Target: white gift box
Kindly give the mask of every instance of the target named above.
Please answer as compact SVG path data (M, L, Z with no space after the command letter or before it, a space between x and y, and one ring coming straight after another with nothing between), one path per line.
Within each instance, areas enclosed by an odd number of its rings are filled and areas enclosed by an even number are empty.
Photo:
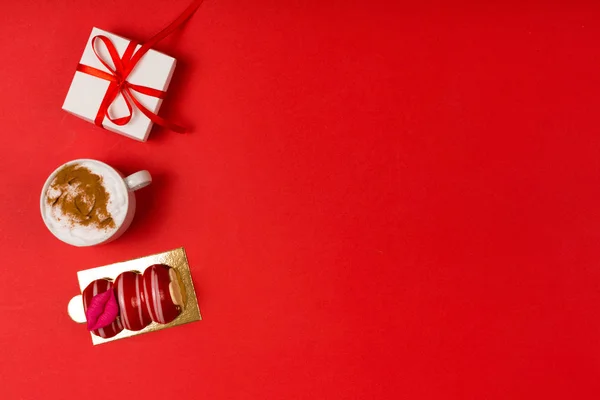
M111 82L82 72L76 71L62 108L66 111L94 124L99 109ZM137 64L126 80L130 83L164 91L166 92L176 65L175 59L162 53L150 49ZM132 118L126 125L120 126L113 123L105 116L102 123L104 128L140 141L146 141L153 125L151 120L133 105ZM96 55L92 47L92 39L99 35L107 36L113 43L121 58L125 52L130 40L99 29L93 28L82 56L80 63L106 72L110 72L101 62ZM133 94L140 103L154 114L158 113L162 100L158 98L143 94L134 91ZM113 119L128 115L128 108L120 92L108 110ZM96 45L96 50L103 59L114 69L113 63L104 44L98 41ZM142 46L138 45L136 51Z

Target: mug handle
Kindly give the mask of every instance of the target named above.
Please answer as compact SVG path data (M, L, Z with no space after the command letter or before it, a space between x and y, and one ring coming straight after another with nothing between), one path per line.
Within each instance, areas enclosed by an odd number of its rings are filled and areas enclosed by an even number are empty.
M142 170L128 176L124 179L129 191L134 191L138 190L147 186L152 182L152 178L150 174L147 170Z

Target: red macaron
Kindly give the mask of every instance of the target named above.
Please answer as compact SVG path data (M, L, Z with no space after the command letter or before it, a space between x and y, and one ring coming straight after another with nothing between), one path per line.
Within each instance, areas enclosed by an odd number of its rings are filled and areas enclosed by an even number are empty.
M88 305L91 304L92 298L97 295L113 289L113 283L106 279L100 279L92 282L85 288L82 294L84 310L87 314ZM110 325L91 331L93 334L106 339L113 337L123 330L123 325L120 318L117 316L115 320Z
M121 321L125 329L135 331L139 331L151 323L151 319L148 313L144 293L143 286L142 275L136 272L128 271L119 275L116 279L114 285L115 294L119 305Z
M143 291L145 296L148 312L152 320L158 323L165 324L174 320L181 312L183 306L182 295L182 288L179 279L175 270L168 266L160 264L156 264L147 268L143 274Z

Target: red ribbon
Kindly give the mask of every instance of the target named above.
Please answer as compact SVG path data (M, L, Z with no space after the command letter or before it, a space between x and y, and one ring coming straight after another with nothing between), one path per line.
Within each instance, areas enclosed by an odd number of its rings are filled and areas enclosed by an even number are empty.
M115 124L123 127L132 119L134 105L154 123L179 133L184 133L186 129L155 114L142 105L132 92L133 91L157 98L164 99L167 92L147 87L133 84L126 80L142 57L157 43L172 33L192 16L204 0L196 0L176 19L164 29L145 43L135 52L138 43L131 41L121 58L113 43L108 37L101 35L95 36L92 40L92 48L98 59L110 72L106 72L83 64L78 64L77 71L91 75L110 82L109 86L99 108L95 121L96 125L103 127L102 123L105 117ZM126 103L129 113L126 117L114 118L110 115L109 109L120 92ZM114 65L114 69L99 54L96 47L98 41L102 42L106 47Z

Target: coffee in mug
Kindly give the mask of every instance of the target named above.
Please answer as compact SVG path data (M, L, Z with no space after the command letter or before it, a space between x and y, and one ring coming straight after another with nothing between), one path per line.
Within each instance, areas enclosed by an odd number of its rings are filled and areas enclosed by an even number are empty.
M151 184L151 177L148 171L140 171L125 178L117 170L102 162L89 159L82 159L68 162L53 172L47 180L43 188L40 203L43 220L50 231L59 239L66 243L76 246L91 246L112 241L124 233L133 220L136 204L134 191Z

